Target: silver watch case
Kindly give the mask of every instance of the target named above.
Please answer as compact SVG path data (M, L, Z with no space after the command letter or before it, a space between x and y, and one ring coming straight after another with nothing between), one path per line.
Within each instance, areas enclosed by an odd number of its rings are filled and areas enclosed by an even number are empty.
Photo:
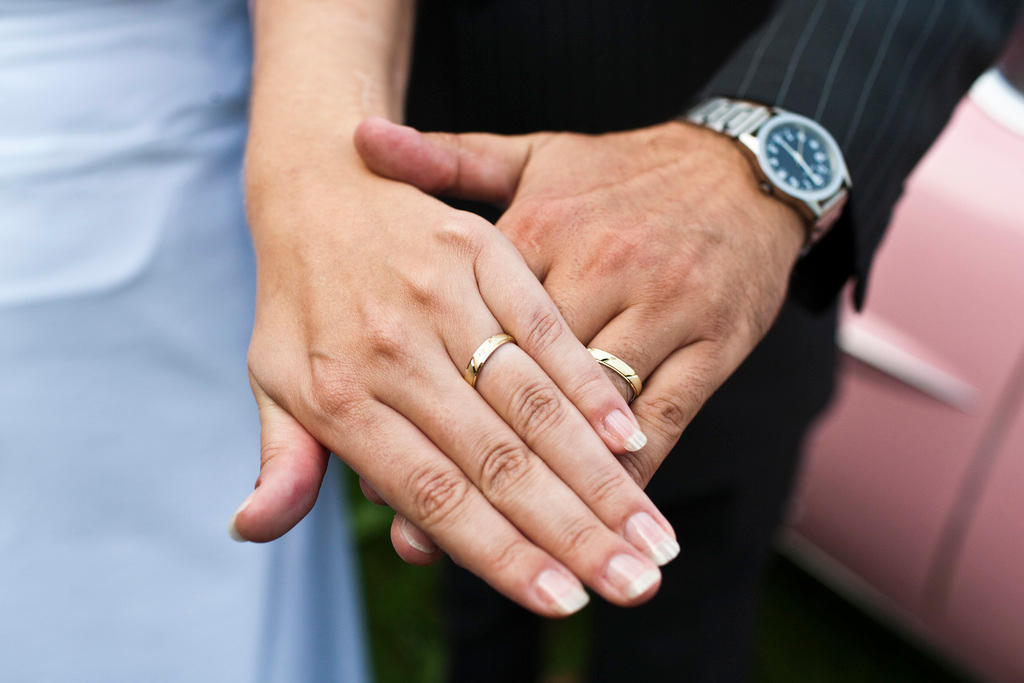
M782 109L729 98L712 98L694 108L686 115L686 119L736 139L750 159L762 190L794 207L806 220L808 228L807 246L811 245L827 232L838 218L846 201L851 182L844 158L834 138L819 124L811 119ZM791 122L805 126L817 132L824 141L831 165L835 172L828 185L822 189L808 191L788 187L774 181L764 151L764 142L776 127Z

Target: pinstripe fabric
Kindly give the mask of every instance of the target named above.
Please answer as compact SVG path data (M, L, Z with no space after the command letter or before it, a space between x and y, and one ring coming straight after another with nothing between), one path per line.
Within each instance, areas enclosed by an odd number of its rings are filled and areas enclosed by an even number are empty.
M850 275L858 277L858 301L872 256L906 176L937 134L971 81L994 59L1020 3L1012 0L748 0L727 3L646 0L421 0L407 119L427 129L523 132L544 129L596 132L639 127L675 118L701 93L740 96L789 108L821 121L843 145L855 185L850 205L838 227L801 263L793 280L793 296L812 308L827 306Z
M772 101L777 102L784 101L799 66L808 42L817 27L821 17L828 4L828 0L821 0L814 7L806 22L795 47L792 57L780 87Z
M855 186L844 217L832 232L798 267L793 284L793 295L811 307L824 307L850 275L857 277L856 300L861 303L870 262L907 175L948 120L954 106L976 76L992 63L1022 3L969 0L870 0L846 1L782 0L770 25L754 33L704 87L704 93L740 96L784 107L817 119L835 135L845 153ZM816 27L808 41L806 26Z
M757 74L765 54L769 47L774 43L776 35L785 18L785 12L780 10L774 14L766 30L761 31L756 40L757 47L752 56L749 60L743 80L739 85L738 92L743 93L747 91Z
M869 71L861 85L856 107L841 144L846 148L850 147L870 97L872 96L875 83L880 71L886 62L886 57L895 32L906 8L907 0L897 0L886 23L885 30L876 48L876 52Z
M823 85L817 108L812 118L819 119L829 99L838 68L842 63L854 30L857 26L865 4L867 0L858 0L851 13L835 51L832 56L830 67Z

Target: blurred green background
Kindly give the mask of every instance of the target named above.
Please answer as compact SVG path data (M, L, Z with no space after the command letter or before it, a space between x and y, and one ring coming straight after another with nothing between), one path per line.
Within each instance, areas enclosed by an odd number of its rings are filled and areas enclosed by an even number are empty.
M761 613L755 682L760 683L861 683L865 682L934 683L967 683L971 680L909 644L858 610L784 558L777 556L767 576ZM363 499L354 476L349 475L349 487L364 586L364 597L372 644L372 659L378 683L442 683L445 671L445 650L437 600L438 568L407 565L396 556L388 540L392 513L389 508L374 506ZM578 683L587 647L584 620L578 617L549 622L545 683Z

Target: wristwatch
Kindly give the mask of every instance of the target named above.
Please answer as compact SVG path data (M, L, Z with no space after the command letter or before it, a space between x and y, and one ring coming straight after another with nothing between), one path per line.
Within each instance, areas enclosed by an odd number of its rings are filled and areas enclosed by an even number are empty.
M851 182L844 158L836 141L820 124L806 117L778 108L738 99L716 97L707 100L688 111L683 118L735 139L750 160L762 190L792 206L805 218L807 229L805 252L828 231L839 217L848 195Z

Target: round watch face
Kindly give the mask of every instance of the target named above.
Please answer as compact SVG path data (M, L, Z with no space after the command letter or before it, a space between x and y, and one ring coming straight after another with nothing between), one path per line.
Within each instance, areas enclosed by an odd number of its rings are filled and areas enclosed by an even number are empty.
M792 196L805 200L823 200L834 194L842 182L845 168L837 144L828 132L814 121L792 113L782 113L771 119L762 127L758 134L759 145L758 156L759 163L771 182Z

